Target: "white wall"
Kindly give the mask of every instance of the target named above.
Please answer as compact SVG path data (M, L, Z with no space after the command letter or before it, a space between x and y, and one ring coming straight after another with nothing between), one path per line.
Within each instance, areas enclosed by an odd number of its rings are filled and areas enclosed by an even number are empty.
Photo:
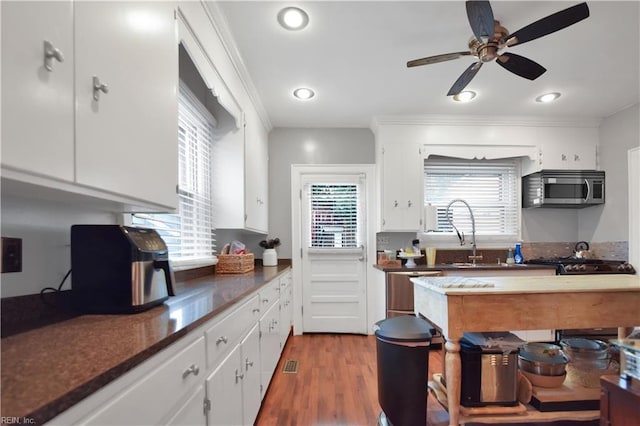
M279 237L283 244L278 250L279 258L291 258L291 225L292 221L291 212L291 164L375 164L374 141L374 135L370 129L347 128L336 129L332 128L312 129L294 128L275 128L269 134L269 238Z
M615 241L627 241L629 232L628 205L628 162L627 155L630 148L640 146L640 109L638 103L605 119L600 127L599 167L606 172L605 205L584 209L579 212L579 231L578 240L583 240L596 242Z
M1 297L8 297L39 293L43 287L57 287L70 267L70 227L74 224L116 224L116 215L87 208L82 206L59 202L8 196L3 193L1 209L2 219L2 236L23 238L23 272L2 274L0 287ZM65 284L64 289L70 289L70 277Z

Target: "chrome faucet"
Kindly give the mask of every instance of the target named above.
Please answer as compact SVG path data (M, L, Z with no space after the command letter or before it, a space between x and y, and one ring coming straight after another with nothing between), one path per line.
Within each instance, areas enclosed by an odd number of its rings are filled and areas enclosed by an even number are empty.
M453 199L448 205L446 209L446 217L449 223L454 229L460 241L460 246L465 245L465 240L464 233L458 230L456 226L454 225L450 215L450 209L453 204L457 202L461 202L466 206L469 211L471 217L472 229L472 239L471 243L472 247L472 256L468 256L472 261L473 265L475 265L477 259L482 259L482 256L476 256L475 220L472 210L470 206L465 200L461 199Z

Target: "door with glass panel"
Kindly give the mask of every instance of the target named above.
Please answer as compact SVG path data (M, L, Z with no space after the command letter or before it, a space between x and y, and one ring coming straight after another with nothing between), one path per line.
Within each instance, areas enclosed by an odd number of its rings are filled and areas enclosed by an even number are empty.
M366 333L366 251L364 245L366 228L365 219L366 186L364 173L335 175L303 175L302 180L301 203L302 250L303 332Z

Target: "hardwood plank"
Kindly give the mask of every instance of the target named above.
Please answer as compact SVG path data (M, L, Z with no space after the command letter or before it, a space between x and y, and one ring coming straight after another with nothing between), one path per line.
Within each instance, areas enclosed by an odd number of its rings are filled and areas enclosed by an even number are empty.
M265 397L256 422L256 426L317 425L343 425L347 426L376 425L381 409L378 401L377 376L376 337L372 336L341 334L307 334L300 336L290 336ZM433 397L429 395L427 409L427 425L448 425L448 416L446 412ZM442 354L440 350L431 350L429 360L429 378L435 372L442 372ZM298 361L298 372L294 374L281 372L285 362L292 359Z

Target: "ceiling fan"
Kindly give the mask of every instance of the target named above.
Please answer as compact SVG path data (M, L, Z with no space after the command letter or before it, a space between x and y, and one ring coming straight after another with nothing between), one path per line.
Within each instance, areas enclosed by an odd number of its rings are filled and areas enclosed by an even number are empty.
M511 34L495 18L489 1L466 1L466 9L469 22L474 35L469 42L469 50L438 55L407 61L407 67L414 67L452 60L465 56L472 56L478 59L463 72L450 89L446 96L458 95L467 86L477 73L484 63L494 60L505 69L517 75L533 81L547 71L543 66L525 57L507 52L499 52L505 47L512 47L533 40L560 30L581 21L589 16L589 10L586 3L582 3L557 12L530 24Z

